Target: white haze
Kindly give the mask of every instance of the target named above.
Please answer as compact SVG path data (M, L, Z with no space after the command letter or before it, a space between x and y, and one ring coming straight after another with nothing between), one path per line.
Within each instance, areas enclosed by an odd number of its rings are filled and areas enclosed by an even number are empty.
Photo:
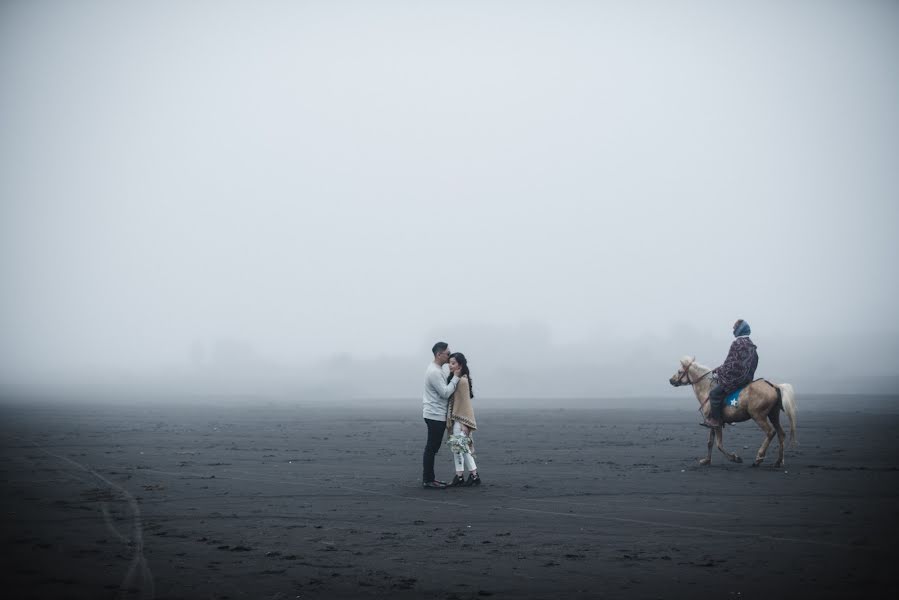
M415 397L434 341L442 339L469 356L478 393L493 397L660 395L684 353L714 367L725 357L732 321L747 318L761 353L760 375L795 382L801 391L886 391L899 382L899 326L895 317L899 161L899 4L892 2L45 2L3 2L0 14L0 384L14 386L97 383L234 393Z

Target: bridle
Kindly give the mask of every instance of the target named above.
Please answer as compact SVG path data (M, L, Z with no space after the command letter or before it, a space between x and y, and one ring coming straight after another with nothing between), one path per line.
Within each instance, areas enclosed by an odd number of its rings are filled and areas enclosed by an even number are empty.
M691 380L689 373L689 368L695 363L695 356L689 363L683 367L683 373L675 382L675 386L690 385L694 385L712 373L712 369L708 371L695 380Z

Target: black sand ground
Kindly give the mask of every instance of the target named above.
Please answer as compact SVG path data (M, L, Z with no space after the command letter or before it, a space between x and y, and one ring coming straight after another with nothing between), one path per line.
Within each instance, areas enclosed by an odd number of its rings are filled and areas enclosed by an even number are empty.
M899 415L800 410L799 447L788 449L785 468L773 469L774 445L763 468L749 467L762 434L752 423L728 429L726 440L747 462L730 464L716 451L710 468L697 465L707 438L693 411L555 409L538 411L480 408L477 446L484 486L433 492L419 488L421 451L426 431L416 402L405 408L276 406L124 406L4 405L0 429L5 597L12 598L445 598L526 597L667 598L890 597L898 591L895 537L899 520ZM437 458L438 476L451 477L451 457L444 446Z

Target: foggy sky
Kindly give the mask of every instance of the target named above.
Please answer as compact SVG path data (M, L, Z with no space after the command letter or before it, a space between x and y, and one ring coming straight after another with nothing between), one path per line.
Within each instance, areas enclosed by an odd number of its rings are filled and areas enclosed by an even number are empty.
M117 374L218 380L244 370L243 389L306 380L360 394L417 393L432 342L444 339L479 365L484 393L617 394L622 371L652 393L662 390L682 354L698 354L709 367L722 362L735 318L748 319L763 356L759 374L812 383L827 375L899 376L899 326L895 317L899 158L899 5L892 2L66 2L19 2L0 4L0 383ZM361 373L372 386L346 382Z

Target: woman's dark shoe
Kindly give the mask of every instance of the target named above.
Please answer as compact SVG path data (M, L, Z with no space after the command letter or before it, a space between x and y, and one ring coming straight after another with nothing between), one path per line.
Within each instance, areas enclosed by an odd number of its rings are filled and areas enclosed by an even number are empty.
M449 487L455 487L464 485L465 481L464 475L455 475L452 481L449 485Z
M479 475L469 474L469 479L463 484L467 487L473 486L477 486L481 484L481 480Z

